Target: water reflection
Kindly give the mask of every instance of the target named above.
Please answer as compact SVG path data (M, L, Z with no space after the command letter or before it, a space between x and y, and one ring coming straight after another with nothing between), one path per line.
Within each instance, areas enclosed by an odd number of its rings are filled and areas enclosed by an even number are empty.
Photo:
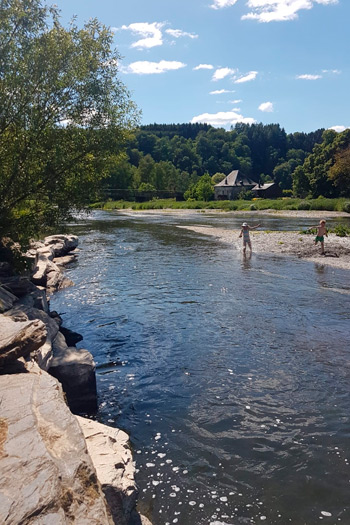
M92 217L72 229L81 236L81 255L69 274L76 286L55 294L51 308L64 313L65 325L84 334L84 346L92 351L96 360L100 398L99 418L107 424L118 425L130 432L135 452L142 500L155 525L170 523L193 525L252 523L315 524L320 521L350 523L348 502L349 464L349 399L350 395L348 279L346 272L315 266L304 261L256 254L244 256L234 248L175 227L174 223L193 222L193 217L135 217L97 214L97 221ZM195 220L204 224L214 220L220 227L233 228L233 217L207 217L203 214Z

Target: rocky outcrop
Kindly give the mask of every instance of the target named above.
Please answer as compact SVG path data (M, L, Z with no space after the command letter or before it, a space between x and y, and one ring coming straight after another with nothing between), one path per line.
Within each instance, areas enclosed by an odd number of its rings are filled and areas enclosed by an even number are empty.
M46 339L47 335L45 324L38 319L30 321L28 319L16 322L9 317L0 314L0 324L1 328L0 339L0 369L22 357L26 357L33 353L37 352Z
M73 413L95 413L97 410L97 395L95 371L96 367L91 353L86 350L67 346L66 341L62 333L58 333L53 343L53 359L49 369L49 373L58 379L62 385L67 398L68 403Z
M32 248L26 253L27 257L32 259L34 268L32 278L33 283L46 287L47 293L51 294L55 291L71 285L71 281L65 277L57 263L56 257L63 257L77 248L78 244L78 238L73 235L53 235L55 236L46 237L44 241L33 243ZM69 263L76 257L76 253L69 255Z
M60 384L52 377L40 369L36 364L31 364L25 373L0 375L0 523L15 525L63 524L74 523L81 525L111 525L113 522L93 465L87 450L85 441L76 418L70 412L65 402Z
M91 420L81 417L76 417L79 423L85 437L89 453L91 457L107 501L109 504L115 523L122 525L127 525L130 519L131 514L135 507L138 493L138 490L134 478L134 467L133 460L129 444L129 436L124 432L116 428L112 428Z
M76 348L75 344L82 339L80 335L64 328L59 314L49 311L47 296L71 282L63 277L61 262L72 262L77 254L66 254L76 248L78 242L75 236L53 236L40 243L35 243L28 256L32 258L34 270L33 282L27 277L15 276L5 262L0 265L0 522L9 525L61 525L74 522L78 525L151 525L148 520L138 514L135 508L137 493L134 477L134 467L127 436L124 432L81 418L79 423L66 404L76 413L91 412L97 409L95 365L91 354L86 350ZM88 452L86 442L93 457L93 462Z

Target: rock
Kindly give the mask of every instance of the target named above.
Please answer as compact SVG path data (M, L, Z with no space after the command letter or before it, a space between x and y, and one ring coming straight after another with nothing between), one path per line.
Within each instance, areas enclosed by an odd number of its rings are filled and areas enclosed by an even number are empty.
M0 287L0 313L3 313L8 310L12 308L14 303L17 301L17 297L7 290L1 286Z
M80 334L62 326L60 328L60 332L64 335L66 342L68 346L76 346L76 344L82 340L83 340L83 336Z
M45 238L43 243L47 246L53 246L55 257L59 257L63 256L77 248L79 241L77 236L73 235L63 234L53 235Z
M18 302L18 306L20 307L22 306L28 308L35 308L43 311L49 314L49 307L45 288L39 286L35 286L32 282L34 289L26 295L20 298Z
M1 332L0 339L0 368L4 368L5 366L21 357L26 357L33 352L37 351L42 346L46 339L47 335L46 328L43 322L39 320L14 322L9 316L0 315L0 322Z
M53 350L54 357L48 372L59 380L66 395L69 406L73 413L95 413L97 410L97 399L96 378L95 371L96 367L91 353L86 350L67 346L63 334L59 333L54 341Z
M45 325L47 333L46 341L36 351L31 353L31 358L34 359L43 370L47 371L51 365L53 358L52 343L56 337L59 329L59 324L45 312L41 310L23 305L20 305L6 312L5 315L16 321L22 321L40 319Z
M47 280L47 271L49 262L53 260L54 256L54 251L51 247L45 246L38 249L36 253L36 264L33 272L32 279L34 283L39 285L46 286Z
M22 297L31 292L35 288L36 288L34 284L27 278L16 275L17 276L0 277L1 285L9 291L18 298Z
M72 254L56 258L55 257L53 261L57 266L61 267L64 267L69 264L76 261L79 254L75 253L73 254Z
M22 304L30 307L34 307L45 311L46 313L49 310L45 291L43 288L40 288L32 283L28 278L17 276L12 276L10 277L0 277L0 281L4 288L9 291L19 299L18 304Z
M91 460L88 454L85 441L79 425L65 403L61 387L57 381L34 364L27 373L0 376L0 512L0 523L30 525L65 525L72 523L83 525L112 525L113 521L111 517Z
M134 478L134 467L131 450L129 444L129 436L121 430L107 426L85 418L76 416L85 437L89 453L97 473L97 476L100 482L113 516L115 523L122 525L126 525L129 521L131 513L135 509L138 491Z

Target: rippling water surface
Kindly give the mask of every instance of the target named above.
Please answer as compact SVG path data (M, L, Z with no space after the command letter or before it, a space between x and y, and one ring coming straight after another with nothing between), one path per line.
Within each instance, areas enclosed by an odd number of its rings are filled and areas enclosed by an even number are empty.
M138 471L137 478L143 510L152 520L154 525L275 524L350 523L349 495L350 483L350 373L349 358L350 286L349 273L295 259L253 254L251 259L243 260L234 240L233 247L175 226L189 224L210 224L226 228L237 228L243 219L219 215L126 215L98 212L70 227L80 238L80 258L68 271L76 285L55 295L50 307L62 313L65 325L83 334L85 339L80 345L93 353L96 362L100 407L98 417L103 423L120 427L130 433ZM299 229L303 221L265 218L265 229Z

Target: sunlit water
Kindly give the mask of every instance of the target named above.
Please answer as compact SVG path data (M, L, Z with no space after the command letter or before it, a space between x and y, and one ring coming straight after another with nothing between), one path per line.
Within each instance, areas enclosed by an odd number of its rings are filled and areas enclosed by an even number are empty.
M231 216L197 214L188 216L141 215L133 216L98 212L70 228L80 237L80 259L67 271L75 286L55 294L50 306L63 315L65 325L83 334L85 339L80 345L93 353L96 362L100 409L97 417L101 422L122 428L130 433L135 456L142 508L156 525L269 524L350 523L350 370L349 361L350 285L348 273L297 259L260 254L244 261L235 239L232 245L223 244L215 239L178 228L177 224L210 224L226 228L237 228L242 220ZM265 218L264 228L299 229L306 220L281 220Z

